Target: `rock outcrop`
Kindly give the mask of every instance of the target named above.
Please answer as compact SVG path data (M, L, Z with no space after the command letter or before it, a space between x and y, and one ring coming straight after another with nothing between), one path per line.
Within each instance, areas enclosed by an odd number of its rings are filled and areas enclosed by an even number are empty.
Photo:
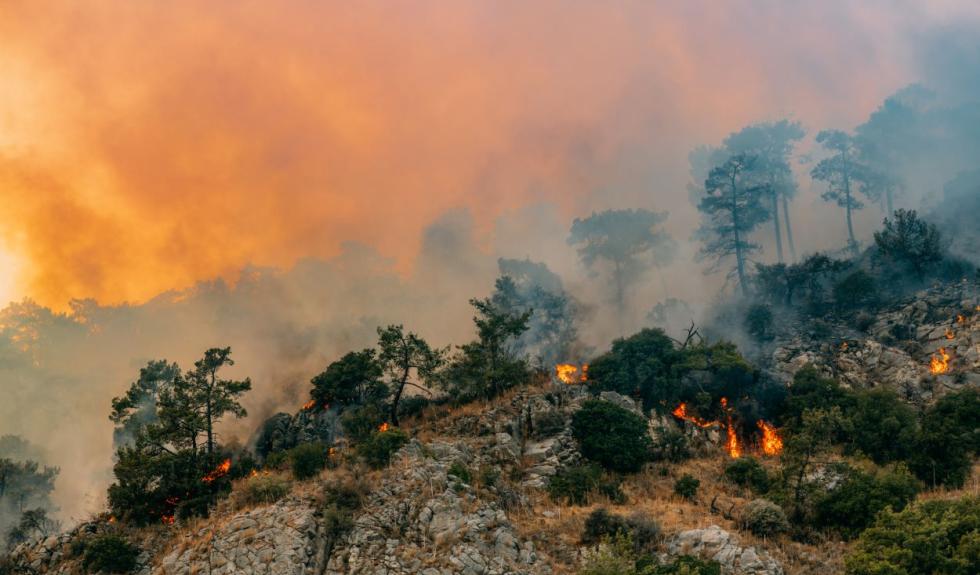
M738 537L716 525L705 528L680 532L669 540L666 547L668 556L693 555L703 559L717 561L726 575L783 575L784 571L781 565L766 552L753 546L742 547Z

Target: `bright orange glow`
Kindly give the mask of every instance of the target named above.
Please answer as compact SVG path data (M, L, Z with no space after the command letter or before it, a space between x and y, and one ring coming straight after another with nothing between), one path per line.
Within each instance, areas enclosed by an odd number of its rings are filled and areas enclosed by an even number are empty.
M966 321L964 316L958 314L956 320L956 321L958 324L962 324Z
M216 480L225 475L229 472L231 465L231 459L225 459L221 464L202 478L202 481L206 483L211 483Z
M311 399L302 406L303 411L304 410L309 410L313 409L316 405L316 401L312 399Z
M930 372L935 375L948 373L949 369L950 355L943 346L938 349L938 355L932 355L930 362Z
M691 415L687 414L687 404L682 402L672 413L677 418L694 424L702 428L706 428L720 426L722 425L719 421L707 421Z
M378 431L381 432L388 432L391 427L388 422L384 422L379 426Z
M556 378L566 384L586 383L587 379L588 364L584 364L580 367L574 364L566 364L564 363L555 365Z
M774 426L760 419L757 423L763 434L761 444L764 455L773 456L780 454L783 448L783 442Z
M951 329L947 328L945 332L945 338L948 340L952 340L955 338L955 334Z
M727 426L727 435L726 448L731 458L736 458L740 457L742 453L736 432L730 420Z

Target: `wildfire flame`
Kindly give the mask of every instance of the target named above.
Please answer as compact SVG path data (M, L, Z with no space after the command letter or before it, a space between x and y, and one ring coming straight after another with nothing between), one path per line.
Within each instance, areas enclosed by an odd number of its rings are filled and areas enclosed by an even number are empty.
M770 456L778 455L783 450L783 442L774 426L762 420L758 420L757 425L763 433L761 445L764 454Z
M961 324L965 323L965 317L962 315L958 314L956 319L957 323Z
M741 448L739 444L736 432L730 421L727 430L727 435L726 448L731 458L737 458L741 456Z
M309 410L313 409L316 405L316 401L312 399L311 400L305 403L302 407L303 410Z
M949 366L950 356L944 347L940 347L938 351L938 355L932 355L930 362L930 372L933 374L943 374L949 372Z
M202 478L202 481L206 483L211 483L216 480L225 475L229 472L231 465L231 459L225 459L221 464Z
M161 516L161 520L163 524L165 524L170 525L175 523L175 515L170 514L172 515L165 515Z
M955 338L955 334L951 329L947 328L945 332L945 338L948 340L952 340Z
M388 422L384 422L379 426L378 431L381 432L385 432L389 431L390 427L389 423Z
M570 384L583 383L587 381L587 375L588 365L584 364L580 367L574 364L566 364L562 363L555 366L556 377L565 384Z
M682 403L671 413L676 417L682 420L690 422L702 428L706 428L723 425L718 421L707 421L691 415L688 415L687 410L687 403Z
M845 341L841 343L840 347L840 351L845 351L847 350L849 346L848 342Z

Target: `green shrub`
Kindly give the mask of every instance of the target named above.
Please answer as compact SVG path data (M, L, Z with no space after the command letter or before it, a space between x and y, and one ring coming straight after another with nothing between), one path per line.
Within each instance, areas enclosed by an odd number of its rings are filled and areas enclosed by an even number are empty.
M263 463L263 468L269 470L284 470L288 467L289 461L289 456L288 451L276 451L268 454Z
M743 509L740 523L743 528L747 529L757 536L772 536L787 531L789 527L788 519L781 507L766 499L757 499L748 503Z
M600 542L604 539L612 539L616 536L622 534L628 534L630 530L626 520L621 516L609 513L607 509L601 507L594 510L585 520L581 540L583 544L589 545L593 545Z
M845 561L846 573L850 575L926 575L941 574L966 575L980 572L980 497L974 496L953 500L932 500L916 503L900 512L885 510L877 518L872 526L862 532Z
M349 481L336 481L327 484L324 488L323 494L322 517L320 523L325 541L324 545L326 556L330 556L333 549L352 528L354 524L354 513L361 508L367 489L363 484Z
M265 474L261 474L249 478L245 480L241 488L240 503L253 505L274 503L287 495L290 490L290 482L284 478L277 475Z
M378 469L385 467L389 464L392 455L410 440L407 434L399 429L393 428L386 431L377 431L357 447L357 452L369 466Z
M867 272L859 269L846 276L839 282L835 284L832 291L834 299L838 307L843 310L850 310L869 307L874 305L877 299L877 292L874 280Z
M558 434L565 429L566 420L564 414L557 410L547 410L536 415L533 421L533 433L535 437L541 438L550 437Z
M448 475L454 476L462 482L469 485L472 481L472 474L466 465L459 461L454 461L448 469Z
M772 332L773 322L773 316L770 306L763 304L754 304L747 311L744 323L746 332L750 334L756 341L761 342L772 339L774 336Z
M656 566L650 573L650 575L721 575L721 565L717 561L709 560L703 560L694 556L684 555L678 557L671 562L663 565Z
M972 457L980 453L980 390L973 388L965 388L959 391L945 395L927 409L922 420L920 435L909 465L918 478L931 486L946 485L953 487L961 487L969 475L972 465Z
M767 472L755 458L750 456L743 456L729 462L726 466L724 472L727 479L733 483L740 486L747 487L756 493L765 493L769 490L770 482Z
M342 427L347 438L353 443L359 443L368 439L385 421L386 415L379 406L372 404L346 409L340 417Z
M918 423L915 412L912 407L891 390L879 388L856 393L853 407L846 411L849 440L847 451L861 451L879 464L905 460L913 453L917 436Z
M413 396L403 397L398 404L398 413L399 419L413 417L421 415L427 407L431 405L432 401L426 397L421 395L415 395Z
M557 501L563 501L571 505L585 505L588 501L588 496L592 493L597 493L605 496L614 502L622 502L626 499L620 489L618 480L604 477L601 469L593 464L568 467L560 471L549 480L548 489L551 498Z
M630 530L635 549L638 553L651 554L656 550L662 533L660 525L652 518L641 512L637 512L629 516L626 520Z
M299 445L289 451L289 457L290 467L294 477L299 480L305 480L316 476L326 467L329 457L329 446L321 442L312 442Z
M657 432L657 437L654 443L654 451L658 458L674 463L678 463L686 460L690 458L691 454L686 434L680 430L672 427L660 427Z
M574 414L572 422L572 432L579 444L582 454L588 459L594 461L607 469L620 472L635 472L640 470L643 465L650 457L651 443L647 430L647 420L638 414L606 401L590 400L584 403L581 409Z
M479 481L482 486L486 488L492 487L496 485L500 477L500 469L489 466L482 466L479 471Z
M101 535L88 540L84 544L82 566L87 573L129 573L135 570L138 565L139 548L131 544L125 539L116 535Z
M836 530L846 539L853 538L873 522L877 514L884 509L901 510L915 497L921 486L905 467L898 467L893 470L879 470L874 474L847 467L843 468L844 478L837 487L819 496L815 504L815 514L814 523L816 527Z
M674 488L674 492L678 495L686 499L693 499L696 495L701 482L689 474L685 474L675 481Z

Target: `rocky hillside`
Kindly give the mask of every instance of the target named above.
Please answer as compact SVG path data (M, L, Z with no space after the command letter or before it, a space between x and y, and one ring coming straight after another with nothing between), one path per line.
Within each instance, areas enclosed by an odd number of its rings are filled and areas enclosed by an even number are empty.
M454 409L437 407L403 425L413 436L384 471L372 471L362 466L352 452L338 451L329 469L310 481L290 482L288 491L264 503L247 499L249 478L236 483L234 492L206 519L136 530L123 528L106 517L79 525L67 533L18 545L5 568L12 573L81 573L84 542L100 534L120 533L140 545L137 572L147 575L188 575L233 573L319 575L364 574L485 575L575 573L593 550L583 543L583 527L589 514L601 505L615 514L657 522L656 555L662 563L685 554L719 562L724 574L840 573L847 543L829 538L801 544L784 537L762 538L740 528L740 516L753 495L745 488L726 481L722 471L729 458L722 448L723 434L660 415L648 418L651 437L674 431L685 433L695 449L695 458L669 465L653 465L622 480L623 500L594 493L584 505L572 506L554 501L546 492L550 478L583 460L570 430L570 420L588 396L588 386L553 383L514 390L490 403L478 402ZM889 308L867 321L863 330L844 324L829 324L822 333L800 331L778 339L764 369L787 383L802 366L810 363L855 389L883 386L898 390L911 401L926 402L951 390L980 383L980 302L975 287L964 284L931 289ZM296 416L280 417L266 436L268 441L294 443L297 436L323 437L321 429L336 430L336 415L319 424L303 412ZM687 498L674 494L676 480L686 474L701 481L697 495ZM601 398L641 414L633 399L604 391ZM338 484L358 493L356 504L341 501ZM776 460L762 458L762 464L771 469Z

